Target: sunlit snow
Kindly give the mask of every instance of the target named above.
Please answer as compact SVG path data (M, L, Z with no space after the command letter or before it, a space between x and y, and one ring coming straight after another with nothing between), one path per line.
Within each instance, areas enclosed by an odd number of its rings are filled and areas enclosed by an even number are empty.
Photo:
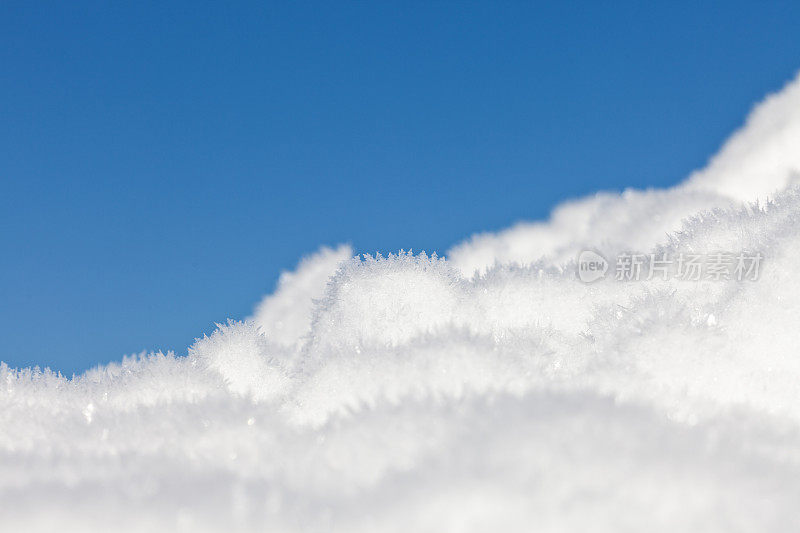
M796 531L800 522L800 188L800 78L762 102L707 166L673 189L605 193L557 206L548 222L522 223L499 233L474 235L441 257L404 251L385 257L354 257L350 247L323 248L281 278L274 294L265 297L250 320L224 324L181 354L143 354L67 379L46 370L0 367L0 529L4 531L666 531ZM608 259L632 251L669 255L758 252L763 258L757 280L617 280L613 271L591 284L577 279L575 259L587 248Z

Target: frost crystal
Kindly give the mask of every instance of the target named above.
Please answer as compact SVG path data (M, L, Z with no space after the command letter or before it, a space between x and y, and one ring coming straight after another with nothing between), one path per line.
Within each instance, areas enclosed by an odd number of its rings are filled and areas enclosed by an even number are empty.
M7 531L662 531L793 531L800 522L800 277L800 192L792 185L800 165L800 79L761 104L707 167L674 189L599 195L558 207L550 220L477 236L455 247L445 259L423 253L353 258L351 248L324 249L281 278L275 293L263 299L252 320L222 324L212 335L197 340L186 355L140 354L69 379L48 370L0 368L0 530ZM757 277L742 262L740 276L677 275L690 272L689 258L729 254L734 275L738 257L759 257ZM630 255L636 249L654 273L635 278L600 260ZM576 261L583 250L591 250L591 279L579 279Z

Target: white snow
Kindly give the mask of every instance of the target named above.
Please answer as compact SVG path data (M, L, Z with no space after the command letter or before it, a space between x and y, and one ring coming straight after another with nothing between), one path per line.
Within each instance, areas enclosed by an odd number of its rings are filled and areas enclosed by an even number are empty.
M800 170L800 78L760 105L708 166L674 189L601 194L557 207L549 222L520 224L500 233L474 236L441 257L403 252L387 257L352 258L350 247L324 248L281 277L276 292L262 300L252 320L226 324L188 349L187 355L141 354L68 380L47 370L0 368L0 530L5 531L715 531L795 531L800 523L800 271L800 190L793 184ZM764 257L758 281L615 281L613 274L590 285L576 279L574 259L587 247L609 258L626 250L669 254L759 251Z

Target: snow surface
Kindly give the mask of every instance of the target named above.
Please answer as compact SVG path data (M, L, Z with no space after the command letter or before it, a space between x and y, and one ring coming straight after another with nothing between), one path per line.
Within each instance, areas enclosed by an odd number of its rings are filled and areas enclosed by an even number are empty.
M520 224L502 232L473 236L441 258L404 252L386 257L351 258L350 247L324 248L281 277L275 293L263 299L251 321L230 322L188 348L188 355L142 354L68 379L47 370L0 368L0 531L704 531L798 531L800 523L800 206L800 77L756 108L745 125L702 170L674 189L605 193L559 206L547 222ZM615 281L613 276L589 285L577 280L574 259L587 246L609 257L626 250L678 253L760 251L764 257L759 281Z

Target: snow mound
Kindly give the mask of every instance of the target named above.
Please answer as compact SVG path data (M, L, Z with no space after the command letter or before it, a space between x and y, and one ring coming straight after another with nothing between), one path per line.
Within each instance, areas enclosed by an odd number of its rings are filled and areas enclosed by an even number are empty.
M792 183L800 163L800 78L754 110L744 129L735 134L706 168L675 189L603 194L557 207L548 223L525 223L497 234L478 235L454 248L445 258L414 253L353 257L350 247L324 248L281 277L275 293L263 299L251 320L228 322L190 347L187 354L140 354L69 379L48 370L0 368L0 531L531 531L794 531L800 521L800 329L796 328L800 310L800 189ZM650 269L663 257L701 256L706 269L715 255L760 258L753 276L681 278L681 267L672 261L660 275L626 280L611 259L639 251ZM576 260L583 249L612 262L605 277L582 282Z
M480 234L453 248L447 255L450 261L466 275L485 270L497 263L529 264L540 259L558 265L573 258L585 247L603 247L612 255L624 248L645 251L664 241L666 234L680 230L685 219L703 211L725 207L733 207L743 202L765 201L800 180L800 73L797 78L780 92L770 96L753 110L744 127L732 136L704 169L695 173L683 184L669 190L627 191L623 194L600 193L592 197L567 203L556 208L548 222L520 223L509 229L495 234Z

